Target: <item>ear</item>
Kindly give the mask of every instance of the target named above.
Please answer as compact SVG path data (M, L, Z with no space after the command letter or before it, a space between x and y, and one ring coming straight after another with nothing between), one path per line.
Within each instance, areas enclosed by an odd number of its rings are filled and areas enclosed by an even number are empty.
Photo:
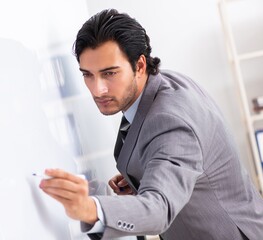
M139 75L144 75L146 72L147 67L146 58L144 55L141 55L138 60L136 66L136 74Z

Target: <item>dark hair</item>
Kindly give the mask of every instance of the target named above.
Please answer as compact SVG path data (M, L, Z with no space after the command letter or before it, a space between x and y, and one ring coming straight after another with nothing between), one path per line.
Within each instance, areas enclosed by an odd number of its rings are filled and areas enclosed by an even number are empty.
M146 33L145 29L134 19L129 16L130 15L118 13L118 11L114 9L107 9L109 10L104 10L98 13L85 22L82 27L79 31L75 42L73 46L73 50L78 62L80 55L86 48L90 48L94 49L107 41L115 41L123 52L125 53L129 61L134 72L136 71L136 64L140 56L143 55L146 57L147 69L147 74L157 74L159 70L160 59L156 57L154 58L150 56L152 49L150 45L150 39Z

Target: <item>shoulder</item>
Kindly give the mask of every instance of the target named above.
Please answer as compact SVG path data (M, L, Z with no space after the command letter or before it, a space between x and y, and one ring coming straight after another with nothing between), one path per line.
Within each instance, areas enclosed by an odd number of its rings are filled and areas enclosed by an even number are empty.
M145 118L146 122L153 123L156 127L160 121L167 124L182 125L187 126L197 133L203 135L205 131L203 129L211 129L218 125L223 126L225 121L217 105L205 90L197 83L189 77L177 72L167 71L161 71L158 77L160 80L160 84L153 101Z

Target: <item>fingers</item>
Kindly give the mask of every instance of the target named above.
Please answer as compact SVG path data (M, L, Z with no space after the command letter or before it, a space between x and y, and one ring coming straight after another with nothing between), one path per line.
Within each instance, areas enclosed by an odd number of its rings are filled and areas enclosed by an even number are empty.
M116 192L116 194L121 195L133 195L134 193L130 186L128 185L124 187L120 187L120 191L118 192Z
M87 196L88 194L88 182L85 180L72 174L63 171L58 169L49 169L45 171L45 174L53 178L49 179L43 179L40 183L39 187L46 193L51 196L55 196L58 198L68 200L74 200L75 196L81 195L82 196Z
M44 173L52 178L48 179L43 179L40 183L40 188L47 194L59 202L63 205L67 215L72 218L78 220L93 224L98 220L97 214L96 205L93 199L89 195L89 191L88 182L80 177L74 175L59 169L47 169Z
M78 183L82 182L83 179L75 175L64 171L60 169L46 169L45 172L45 174L53 178L57 178L66 179L72 182Z
M57 194L57 192L55 192L49 191L45 189L42 189L45 193L56 200L64 205L67 204L65 203L71 201L63 196L64 197L62 197Z
M127 183L126 179L124 179L120 180L117 184L119 187L123 187L128 186L128 181Z
M128 183L124 178L122 175L119 174L110 179L108 183L109 185L116 194L121 195L133 194L133 191L128 184Z
M53 179L49 179L45 180L45 179L41 181L39 186L43 189L43 188L48 189L53 189L53 191L63 190L74 193L78 191L78 185L75 183L65 179L55 178L51 178Z
M118 192L120 191L118 183L124 179L122 175L119 174L115 176L111 179L110 179L108 183L111 188L112 188L114 192Z
M94 224L98 219L96 205L95 200L90 197L87 195L81 195L77 193L68 193L67 191L49 188L44 188L43 191L63 205L67 215L71 218L77 220L89 223L90 224Z
M63 188L58 188L43 186L44 185L43 183L40 187L45 193L58 200L58 199L62 200L60 201L61 203L63 199L64 200L72 200L74 197L74 192L67 190L61 189Z

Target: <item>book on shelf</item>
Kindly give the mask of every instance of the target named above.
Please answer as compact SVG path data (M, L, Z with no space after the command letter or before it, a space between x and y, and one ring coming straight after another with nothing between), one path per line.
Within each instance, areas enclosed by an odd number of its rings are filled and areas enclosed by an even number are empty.
M260 97L253 98L252 101L255 113L256 112L258 112L263 111L263 96L258 96Z
M261 161L262 169L263 167L263 129L261 130L259 130L255 132L257 144L259 153L259 156Z

